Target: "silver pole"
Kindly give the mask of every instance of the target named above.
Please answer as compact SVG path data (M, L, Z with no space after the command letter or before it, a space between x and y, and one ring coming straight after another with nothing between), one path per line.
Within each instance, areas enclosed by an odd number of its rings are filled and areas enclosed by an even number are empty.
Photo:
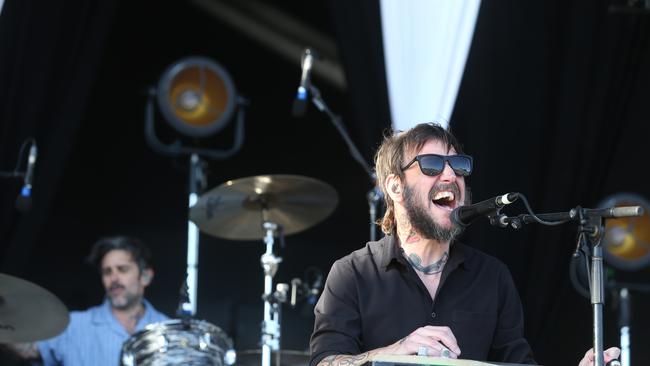
M266 245L266 251L261 257L260 261L264 271L264 310L261 336L262 352L261 366L271 366L271 359L272 351L279 351L280 338L279 307L277 303L272 303L273 295L273 277L278 269L278 265L283 259L275 256L273 252L274 238L274 234L278 227L277 224L266 221L262 224L265 231L264 241Z
M621 366L631 366L630 355L630 336L629 331L630 304L629 293L628 289L624 287L620 289L619 295L620 301L619 305L623 314L621 321L620 335L621 337L620 343L621 349Z
M605 366L604 362L603 347L603 330L602 315L604 300L603 269L603 263L602 248L599 241L593 246L592 255L591 302L593 309L593 342L595 366Z
M197 296L198 274L199 231L198 228L192 221L188 220L187 251L187 283L189 303L182 303L182 311L191 316L195 316L197 309ZM197 153L193 153L190 159L189 208L193 207L198 201L200 187L203 176L200 158Z

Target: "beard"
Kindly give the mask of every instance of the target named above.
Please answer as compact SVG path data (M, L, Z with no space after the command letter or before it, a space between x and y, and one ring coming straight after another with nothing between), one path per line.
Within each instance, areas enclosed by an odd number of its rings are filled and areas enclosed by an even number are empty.
M140 300L138 294L131 292L122 286L123 290L122 294L116 296L112 296L108 293L107 296L111 306L116 309L123 310L129 309L138 304Z
M435 221L426 208L421 204L422 200L420 196L409 186L405 185L403 194L405 199L405 207L411 225L417 232L425 238L442 242L452 242L464 229L457 225L453 224L449 227L445 227ZM438 185L432 188L428 196L429 201L439 191L443 189L451 189L458 198L460 193L456 184L452 185ZM469 199L468 191L466 190L466 199Z

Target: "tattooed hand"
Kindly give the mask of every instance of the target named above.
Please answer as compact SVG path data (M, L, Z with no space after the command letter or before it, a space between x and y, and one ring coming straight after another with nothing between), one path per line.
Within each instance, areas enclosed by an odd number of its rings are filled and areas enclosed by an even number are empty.
M449 327L439 326L426 326L417 329L406 337L395 343L389 346L370 351L357 355L334 355L326 357L316 366L359 366L369 361L371 356L376 354L409 355L417 354L421 347L427 351L427 356L444 356L450 358L458 358L461 352L459 348L455 337ZM442 355L443 350L447 350L446 354Z
M392 345L386 348L386 352L380 352L401 355L409 355L418 354L421 348L426 351L426 356L440 356L444 349L448 349L450 353L441 356L452 358L457 358L462 353L458 345L456 339L449 327L443 326L426 326L417 329L406 337Z

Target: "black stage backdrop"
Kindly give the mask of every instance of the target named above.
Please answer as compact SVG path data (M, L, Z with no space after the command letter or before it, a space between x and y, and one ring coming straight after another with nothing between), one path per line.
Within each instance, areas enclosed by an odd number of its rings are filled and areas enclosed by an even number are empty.
M242 151L227 161L208 161L210 189L229 179L262 174L298 174L316 178L335 186L340 200L333 215L310 230L288 237L276 281L287 282L315 266L326 272L334 260L363 245L368 238L366 193L371 185L326 117L311 109L303 120L291 118L290 107L301 70L257 43L213 19L188 2L69 1L54 3L25 0L7 0L0 19L0 169L13 170L21 141L34 135L40 148L32 211L22 215L12 207L20 185L18 181L0 181L0 249L1 271L30 280L56 293L70 309L81 309L101 302L102 290L94 270L81 263L93 241L101 236L119 233L142 237L155 251L156 278L147 295L160 310L173 315L185 267L187 159L159 156L146 146L143 133L145 92L170 63L191 54L212 57L229 71L240 93L251 102L246 119L246 139ZM594 207L608 194L625 191L650 195L644 167L648 134L649 57L648 16L607 14L607 2L543 2L483 1L459 98L450 123L470 154L475 155L476 171L470 181L475 201L508 191L524 192L538 212L564 211L577 205ZM567 269L574 242L574 227L546 228L531 226L517 232L497 230L480 221L465 234L465 241L505 261L512 272L524 302L528 336L540 362L550 365L575 364L590 344L591 311L587 299L580 297L569 285ZM274 4L336 40L349 87L344 93L315 78L331 108L343 115L352 137L369 160L389 122L377 2L285 2ZM262 241L233 242L202 235L200 252L198 317L218 325L233 337L239 349L257 348L262 310L262 272L258 260L264 249ZM310 304L284 309L283 348L305 350L313 320ZM634 317L632 332L633 362L648 364L650 352L642 347L648 336L648 295L633 293ZM609 298L606 309L606 344L616 344L616 315ZM619 279L648 283L648 269L628 274L617 273ZM227 129L213 140L214 147L229 147L233 130Z

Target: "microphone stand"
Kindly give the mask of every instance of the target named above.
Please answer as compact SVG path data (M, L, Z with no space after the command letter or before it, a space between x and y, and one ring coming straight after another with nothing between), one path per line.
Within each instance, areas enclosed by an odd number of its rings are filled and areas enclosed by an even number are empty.
M309 90L311 94L311 100L318 110L326 114L329 118L331 122L336 128L348 147L351 154L355 161L357 161L368 175L373 187L366 195L369 207L370 225L370 241L376 241L376 235L377 205L383 198L383 194L381 190L377 185L376 174L366 161L348 134L342 122L342 118L331 110L322 97L319 89L312 84L309 84Z
M591 247L590 299L593 313L593 343L595 366L605 366L604 360L603 333L603 322L602 317L604 302L604 280L602 239L604 232L604 218L642 216L643 210L640 206L624 207L615 207L603 209L586 209L579 206L567 212L534 215L524 197L524 202L531 215L525 214L514 217L508 217L501 214L493 224L504 227L510 226L515 229L521 228L523 224L537 222L546 225L555 225L573 221L578 221L578 241L574 256L578 256L580 252L588 252Z

